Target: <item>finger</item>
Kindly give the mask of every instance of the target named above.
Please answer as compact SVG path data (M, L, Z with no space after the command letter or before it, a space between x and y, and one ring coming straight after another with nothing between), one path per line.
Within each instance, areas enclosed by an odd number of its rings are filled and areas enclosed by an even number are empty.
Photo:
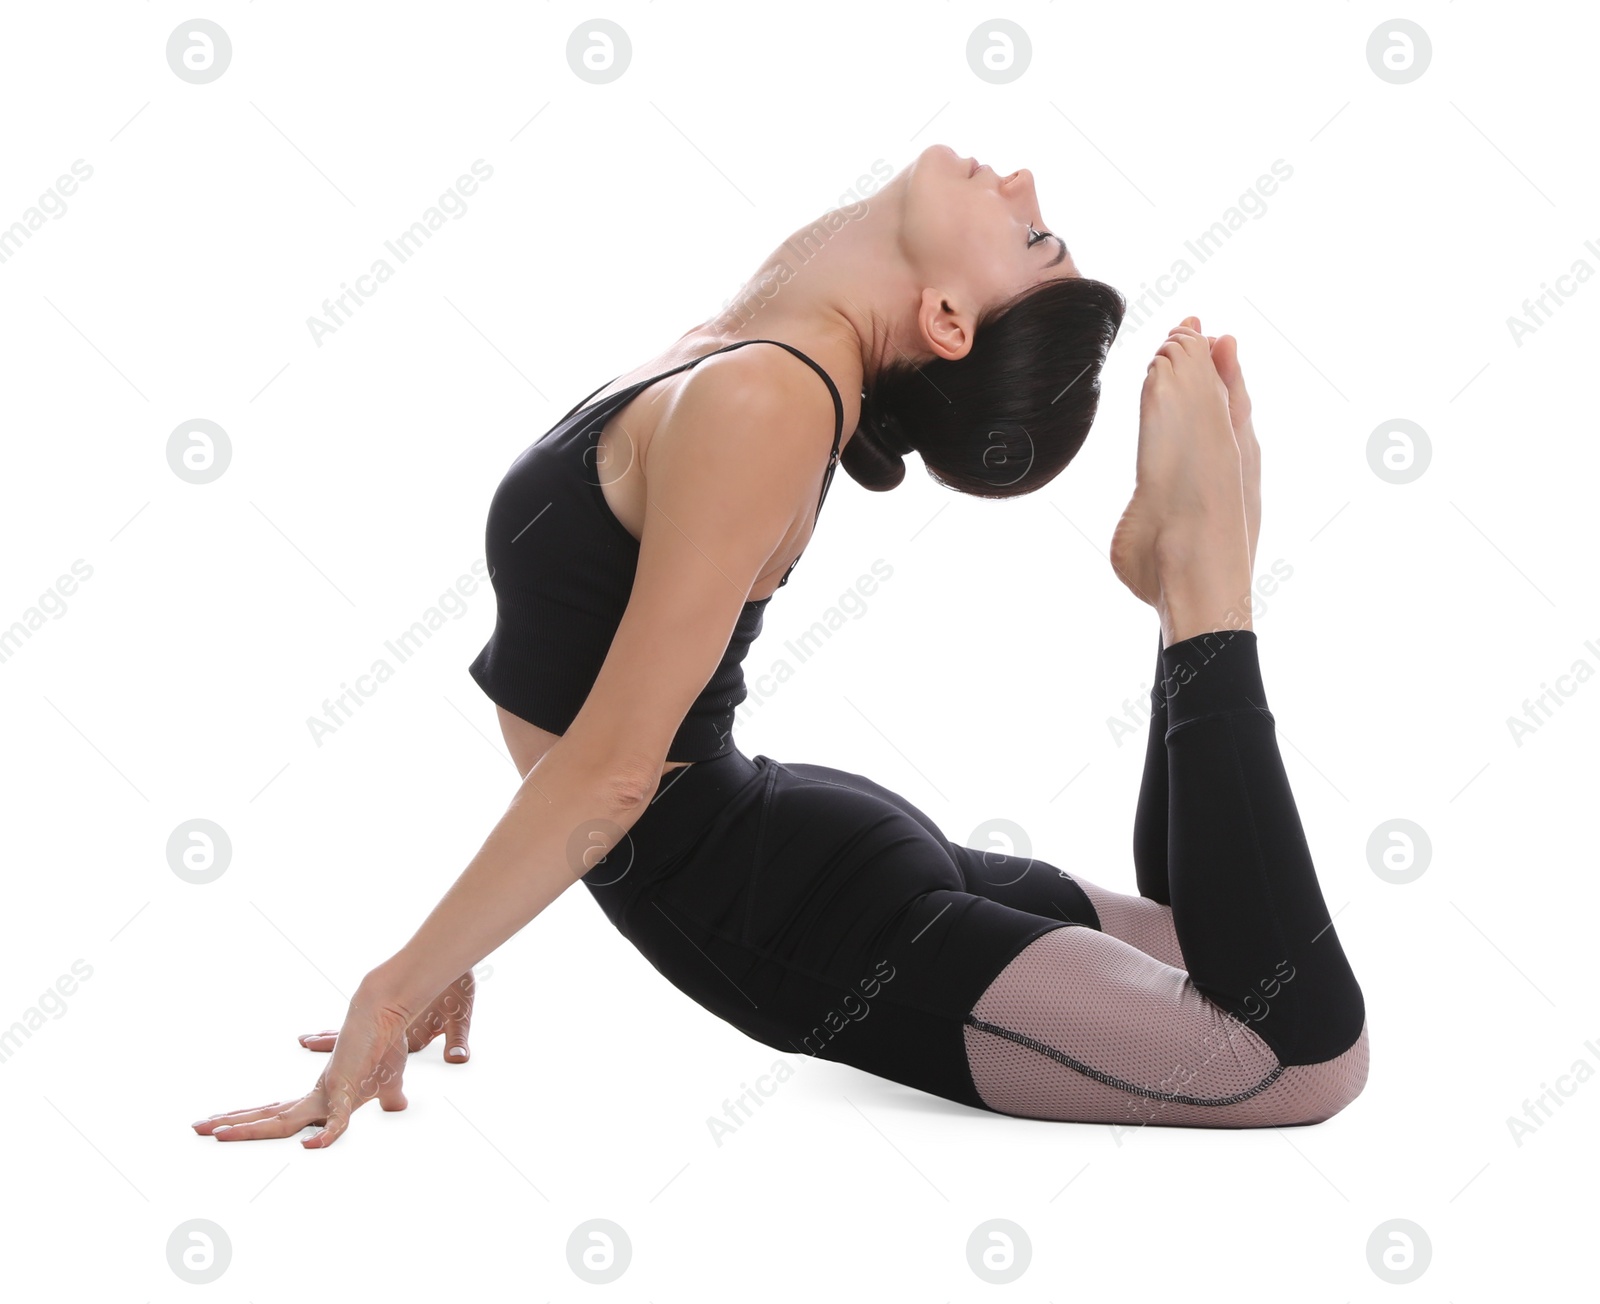
M470 1057L470 1049L468 1043L469 1019L451 1020L447 1028L446 1044L444 1055L446 1062L465 1063Z
M1180 324L1190 327L1198 332L1201 326L1200 319L1196 316L1192 315L1184 318Z
M294 1106L302 1098L293 1098L254 1108L222 1112L191 1124L201 1135L211 1135L217 1127L250 1122L273 1115L280 1111Z
M339 1090L332 1094L322 1115L309 1121L322 1124L322 1130L314 1135L303 1140L301 1144L305 1148L326 1148L339 1138L348 1127L350 1116L359 1102L355 1102L347 1090Z
M451 1016L447 1019L445 1058L447 1062L465 1063L470 1057L469 1036L472 1017L472 992L470 972L465 979L465 998L458 1004L453 1004Z
M319 1033L301 1034L298 1039L301 1045L310 1050L326 1052L332 1050L336 1040L337 1030L326 1030Z
M220 1141L232 1141L287 1137L315 1122L316 1107L310 1096L256 1121L237 1123L212 1129L211 1136Z
M381 1109L388 1113L407 1109L408 1102L402 1087L402 1075L398 1072L383 1077L379 1084L377 1098Z

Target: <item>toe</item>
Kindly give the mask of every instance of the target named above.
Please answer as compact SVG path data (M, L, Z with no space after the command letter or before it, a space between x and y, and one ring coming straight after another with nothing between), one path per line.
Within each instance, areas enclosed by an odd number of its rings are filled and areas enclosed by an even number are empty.
M1250 401L1238 360L1236 339L1230 335L1217 336L1211 351L1212 361L1229 394L1230 410L1238 421L1249 416Z
M1236 340L1230 335L1215 337L1212 347L1212 357L1219 373L1231 385L1232 378L1237 376L1239 371L1237 360Z

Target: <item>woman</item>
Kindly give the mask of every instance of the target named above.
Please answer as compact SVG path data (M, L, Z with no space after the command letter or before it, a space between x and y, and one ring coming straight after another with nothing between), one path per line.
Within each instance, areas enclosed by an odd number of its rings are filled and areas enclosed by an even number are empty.
M947 487L996 498L1030 492L1052 479L1079 449L1097 408L1099 371L1125 306L1112 288L1084 277L1043 221L1029 172L1004 175L935 145L887 183L863 214L834 211L777 248L730 310L684 334L669 351L583 401L515 461L491 504L486 549L499 605L494 635L469 669L493 701L523 784L484 846L408 943L362 980L340 1030L301 1039L332 1057L306 1096L194 1124L222 1140L278 1137L320 1123L306 1147L331 1145L366 1099L400 1110L405 1055L447 1032L447 1059L464 1062L474 966L580 877L609 918L672 984L750 1036L776 1049L818 1054L972 1106L1038 1119L1257 1127L1322 1121L1360 1094L1368 1068L1364 1002L1328 917L1278 750L1248 607L1259 515L1259 456L1234 342L1185 319L1155 353L1143 389L1135 491L1112 542L1115 573L1159 614L1161 642L1133 845L1139 896L1117 893L1044 862L959 847L910 802L857 773L741 753L729 730L745 690L739 663L811 534L837 462L868 489L893 489L912 449Z

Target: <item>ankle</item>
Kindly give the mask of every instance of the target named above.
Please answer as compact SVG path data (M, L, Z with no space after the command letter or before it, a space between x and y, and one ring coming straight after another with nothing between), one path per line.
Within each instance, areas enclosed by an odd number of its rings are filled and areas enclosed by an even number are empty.
M1211 631L1253 629L1251 573L1247 543L1242 537L1226 546L1206 549L1175 549L1167 553L1163 564L1158 565L1159 598L1156 605L1161 624L1164 646Z
M1218 614L1204 614L1218 609L1215 605L1175 610L1164 606L1159 611L1163 648L1205 634L1221 632L1253 631L1253 623L1246 595L1243 612L1236 605Z

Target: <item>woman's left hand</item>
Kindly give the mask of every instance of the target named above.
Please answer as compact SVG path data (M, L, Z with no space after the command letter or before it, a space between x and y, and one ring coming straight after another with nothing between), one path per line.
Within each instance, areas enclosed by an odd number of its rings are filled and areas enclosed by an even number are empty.
M471 969L445 988L407 1028L407 1048L412 1053L423 1049L442 1033L447 1037L444 1056L446 1063L466 1063L470 1056L468 1041L475 994L475 973ZM303 1034L298 1038L301 1045L313 1051L327 1052L334 1048L336 1035L335 1030L325 1030L319 1033Z

